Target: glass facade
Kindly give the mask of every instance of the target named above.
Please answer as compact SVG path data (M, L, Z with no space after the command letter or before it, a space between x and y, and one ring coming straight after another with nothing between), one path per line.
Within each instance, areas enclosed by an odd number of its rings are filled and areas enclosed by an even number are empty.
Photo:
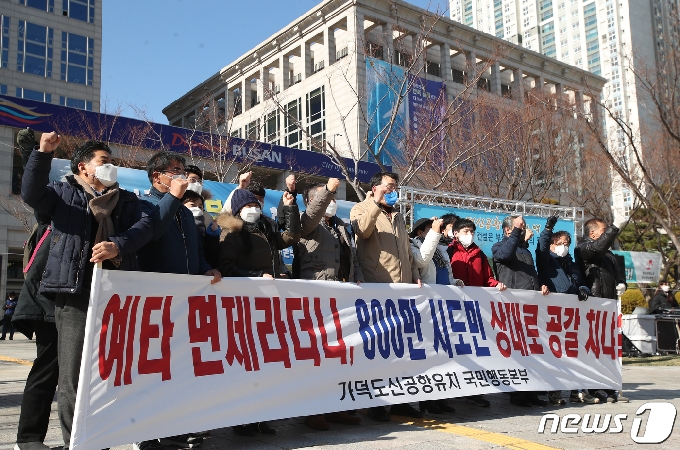
M19 3L23 5L44 11L50 12L54 12L54 0L19 0Z
M86 22L94 23L94 14L95 0L63 0L63 15Z
M72 33L62 32L61 61L61 80L73 83L92 85L94 62L94 39L82 36Z
M315 151L321 151L325 143L325 98L324 85L306 95L307 105L307 131L310 141L308 149Z
M21 72L34 74L45 77L52 77L53 35L53 29L28 22L22 20L18 21L17 70Z
M16 90L16 97L31 100L43 102L51 103L52 97L51 99L51 94L43 92L25 89L18 87Z
M0 24L1 28L0 39L0 47L1 51L0 58L0 67L6 68L8 67L9 53L9 46L10 18L4 15L0 17Z
M60 96L60 105L78 109L84 109L82 110L92 111L92 102L88 101Z

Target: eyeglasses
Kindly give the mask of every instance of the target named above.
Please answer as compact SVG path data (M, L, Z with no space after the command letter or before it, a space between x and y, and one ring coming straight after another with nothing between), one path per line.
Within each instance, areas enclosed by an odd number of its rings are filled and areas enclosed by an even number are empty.
M203 185L203 181L199 178L194 176L194 177L189 176L188 178L187 178L190 183L194 183L196 184Z
M176 167L176 168L169 169L161 171L161 173L170 173L174 175L182 175L180 174L186 175L186 171L182 168L180 168Z
M399 189L398 185L394 184L388 184L386 185L382 185L388 188L389 192L391 192L395 191Z

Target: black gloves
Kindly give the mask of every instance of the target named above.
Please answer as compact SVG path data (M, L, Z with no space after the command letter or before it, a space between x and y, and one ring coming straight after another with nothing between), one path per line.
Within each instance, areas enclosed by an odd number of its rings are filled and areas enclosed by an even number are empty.
M553 216L549 217L544 228L552 230L557 222L558 221L558 217L556 216Z
M25 167L27 163L31 153L33 149L36 144L34 132L31 128L26 128L19 131L17 137L17 143L20 147L20 150L22 158L22 167Z
M580 286L579 289L578 297L579 301L586 301L588 298L590 294L590 290L585 286Z

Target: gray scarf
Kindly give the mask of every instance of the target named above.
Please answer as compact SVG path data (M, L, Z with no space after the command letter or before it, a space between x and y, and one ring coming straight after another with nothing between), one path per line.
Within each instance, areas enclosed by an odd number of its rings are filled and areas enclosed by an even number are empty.
M98 227L93 244L93 246L100 242L108 240L109 237L114 235L115 231L111 215L118 202L119 196L119 187L118 183L105 190L105 194L97 195L92 187L80 177L75 174L74 178L84 190L88 201L90 210L98 223ZM119 253L117 256L109 260L115 267L119 267L123 257Z

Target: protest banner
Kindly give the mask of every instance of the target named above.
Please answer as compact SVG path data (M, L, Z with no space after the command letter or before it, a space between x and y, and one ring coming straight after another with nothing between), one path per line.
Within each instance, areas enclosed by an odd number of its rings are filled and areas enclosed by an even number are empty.
M590 297L587 302L579 302L576 296L528 291L434 285L392 284L351 283L253 278L226 278L214 285L202 276L95 270L88 313L71 449L94 450L144 440L260 421L393 404L510 391L539 391L582 388L622 388L620 317L617 301Z

